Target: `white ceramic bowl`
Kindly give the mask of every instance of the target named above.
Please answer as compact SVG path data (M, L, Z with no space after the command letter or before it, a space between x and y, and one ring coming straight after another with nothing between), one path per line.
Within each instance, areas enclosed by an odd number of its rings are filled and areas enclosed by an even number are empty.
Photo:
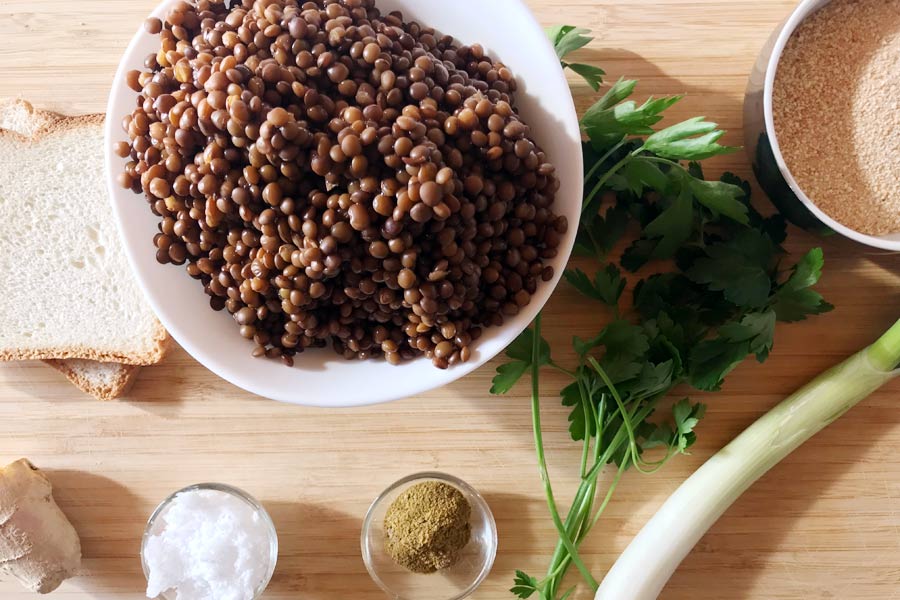
M814 12L827 4L831 0L803 0L781 26L772 34L757 60L749 81L744 106L744 125L746 146L759 183L782 213L790 220L804 228L826 232L830 229L858 242L873 247L900 252L900 232L879 236L868 235L854 230L836 221L819 208L803 191L789 170L782 154L774 126L773 107L773 89L778 67L787 42L801 23Z
M510 67L518 80L517 106L556 168L561 182L554 209L568 218L569 230L553 263L556 278L540 286L529 306L499 328L489 328L474 346L471 361L442 371L423 358L395 367L382 360L347 361L329 349L303 352L295 357L295 367L289 368L278 362L251 358L251 343L241 337L232 318L225 312L213 312L200 284L186 275L183 268L157 264L151 238L157 233L157 218L152 215L145 199L119 187L114 180L125 164L112 150L114 143L123 139L122 118L134 109L136 94L124 84L127 71L142 68L144 57L155 50L156 38L139 29L125 53L113 83L106 120L106 162L112 206L132 268L156 314L178 343L194 358L221 377L254 394L284 402L327 407L343 407L377 403L416 395L445 385L466 375L500 353L530 322L547 301L558 282L574 245L582 198L583 176L580 130L571 94L551 44L522 0L382 0L377 3L381 11L402 10L406 17L426 23L464 43L479 43ZM162 18L169 3L165 1L152 14Z

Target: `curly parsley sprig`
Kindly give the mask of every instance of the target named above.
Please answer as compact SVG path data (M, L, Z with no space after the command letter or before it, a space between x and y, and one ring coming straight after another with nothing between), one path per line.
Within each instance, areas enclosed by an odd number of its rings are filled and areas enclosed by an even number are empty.
M677 386L686 383L699 390L719 390L726 375L751 354L763 363L773 346L776 321L794 322L832 309L812 287L819 281L824 260L821 249L813 249L791 267L784 268L785 221L779 216L764 217L751 206L749 184L728 173L718 181L706 181L698 161L736 151L718 143L724 132L701 116L661 129L655 127L681 96L651 98L641 105L631 100L637 81L619 79L583 116L585 171L585 195L575 252L595 259L599 266L592 276L577 268L564 273L569 284L608 311L609 323L592 337L572 339L578 362L570 368L555 363L549 344L541 336L541 317L505 351L510 361L498 367L491 393L506 394L525 374L531 375L533 423L537 456L548 504L559 538L546 575L540 579L517 570L512 593L523 599L536 595L542 600L566 600L576 588L559 593L564 576L573 564L592 590L598 585L577 550L601 516L626 469L633 468L646 474L658 470L676 455L687 453L696 440L695 429L705 414L705 405L683 398L671 401L668 394ZM540 420L539 374L545 368L557 369L572 380L560 393L562 403L571 409L569 419L572 438L581 441L580 483L565 519L560 512L547 469ZM566 61L567 55L591 42L588 30L562 25L547 30L563 66L581 75L596 92L602 86L602 69ZM637 280L631 303L622 301L628 277L644 267L652 272ZM608 257L615 245L632 230L639 230L617 261ZM609 464L615 470L601 497L600 473ZM653 417L663 403L671 409L671 420L660 420Z

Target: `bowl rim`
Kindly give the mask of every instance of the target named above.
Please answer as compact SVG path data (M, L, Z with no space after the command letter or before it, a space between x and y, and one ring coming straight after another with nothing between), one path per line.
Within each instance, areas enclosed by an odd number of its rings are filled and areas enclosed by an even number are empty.
M445 371L433 370L443 376L407 378L402 388L362 386L355 392L338 395L333 392L302 393L260 381L259 376L236 370L227 360L210 354L198 338L176 314L176 309L162 299L163 294L149 286L145 258L132 244L124 226L126 213L117 199L122 192L130 192L119 187L113 175L119 167L119 159L112 150L120 129L120 114L123 104L119 95L128 69L135 64L137 48L147 35L141 23L119 62L109 95L104 132L104 147L107 189L120 238L133 273L150 306L175 341L198 362L221 378L249 393L288 404L325 408L349 408L379 404L412 397L451 384L486 364L524 331L549 300L561 280L567 262L573 251L578 223L574 218L581 210L559 211L569 216L569 231L565 236L553 264L555 271L553 279L540 284L529 305L502 326L486 328L481 340L473 344L474 356L469 362L455 365ZM533 52L556 56L553 46L524 0L506 0L506 9L518 13L538 45ZM573 143L567 163L573 162L579 177L570 183L572 200L577 196L579 204L583 193L583 165L581 144ZM554 105L555 113L567 127L579 123L574 98L569 92L566 102ZM543 84L570 88L562 68L543 75ZM169 7L179 0L162 0L149 15L162 18ZM498 338L506 343L495 352L483 352L484 340ZM405 364L427 361L423 356ZM298 366L302 366L302 358L297 358ZM344 360L335 354L335 360Z
M442 481L464 492L470 499L474 499L477 509L487 517L491 542L488 549L487 556L481 570L470 586L457 595L444 599L432 599L436 600L462 600L472 594L485 580L492 570L498 550L499 539L496 521L490 506L483 496L472 486L460 478L443 472L433 471L425 471L411 474L396 481L390 485L375 498L369 507L363 520L360 537L361 552L366 569L373 581L394 600L418 600L411 598L404 598L391 589L379 576L373 565L373 560L369 548L369 541L376 510L392 493L401 488L417 482L432 481Z
M865 245L886 250L900 251L900 240L887 239L882 236L877 236L861 233L837 221L826 213L803 191L788 167L781 150L774 122L773 101L774 84L785 47L797 28L818 10L828 4L832 0L803 0L793 10L779 33L767 64L763 96L765 126L776 163L783 177L797 197L821 222L842 235ZM896 232L892 236L900 233Z
M145 555L146 544L153 534L151 530L163 513L179 495L199 491L216 491L228 494L242 501L251 507L261 517L263 524L270 533L270 543L269 564L267 572L255 593L254 600L261 597L271 581L277 565L279 547L277 530L270 515L261 502L244 490L231 485L212 482L192 484L172 493L158 504L147 521L141 540L140 556L142 569L145 579L149 579L149 568L146 562ZM156 600L167 600L165 590Z

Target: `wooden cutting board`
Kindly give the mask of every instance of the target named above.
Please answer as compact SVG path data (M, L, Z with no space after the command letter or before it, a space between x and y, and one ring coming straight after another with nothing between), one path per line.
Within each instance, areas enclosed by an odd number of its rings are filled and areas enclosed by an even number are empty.
M26 455L50 472L59 502L82 536L85 575L66 583L54 596L63 599L138 600L144 585L138 554L145 519L160 500L177 488L200 481L220 480L245 488L266 503L279 529L282 552L267 599L376 600L383 597L366 574L359 553L359 524L371 499L393 480L417 470L438 469L464 477L486 494L498 519L502 547L492 576L474 597L482 600L507 598L514 568L541 573L556 539L546 512L531 443L529 408L524 387L501 399L487 394L495 363L440 391L388 405L356 410L328 411L285 406L250 396L220 380L179 350L161 366L145 370L128 401L102 404L83 396L41 363L0 365L0 464ZM896 384L873 396L776 468L735 505L694 550L663 594L664 600L762 600L820 598L886 600L900 595L900 388ZM835 237L823 241L794 230L788 247L796 253L823 244L828 262L821 289L838 310L812 322L779 328L775 353L766 365L744 364L713 399L693 456L679 459L655 476L628 475L585 549L585 559L599 577L669 493L707 457L797 386L866 344L900 315L900 255L890 256ZM704 114L731 130L726 142L741 144L741 101L748 72L767 36L796 3L792 0L528 0L543 25L566 23L592 28L599 39L577 58L606 68L611 79L624 75L641 79L640 94L688 94L671 118ZM40 107L71 113L103 111L118 56L156 0L2 0L0 11L4 42L0 50L0 96L22 96ZM579 449L566 434L566 413L554 398L561 381L546 377L546 436L555 484L566 495L573 489ZM554 347L565 348L573 334L594 332L603 320L563 284L546 311L545 328ZM31 596L0 576L0 599L20 600ZM741 154L717 162L715 167L751 175ZM575 92L580 110L589 105L595 94L576 81Z

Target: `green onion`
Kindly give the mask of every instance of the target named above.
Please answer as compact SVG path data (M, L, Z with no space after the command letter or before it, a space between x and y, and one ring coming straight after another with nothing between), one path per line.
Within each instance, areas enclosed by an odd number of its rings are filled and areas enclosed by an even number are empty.
M900 320L880 340L810 382L757 421L708 461L680 486L630 544L606 576L597 591L595 600L655 600L677 567L704 534L737 498L758 479L799 446L900 373Z

